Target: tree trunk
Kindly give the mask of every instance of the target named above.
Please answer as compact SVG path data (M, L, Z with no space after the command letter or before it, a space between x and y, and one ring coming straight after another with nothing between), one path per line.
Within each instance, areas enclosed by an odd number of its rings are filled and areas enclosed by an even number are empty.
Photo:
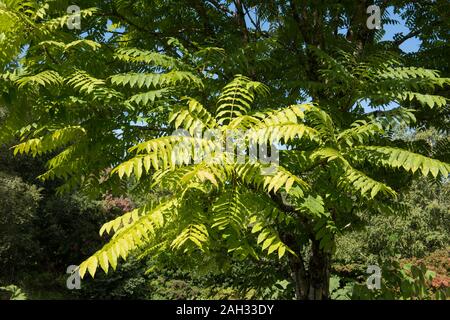
M329 282L330 274L331 258L331 254L327 253L320 249L318 241L314 240L312 243L312 253L309 264L309 285L308 300L329 300Z
M294 281L296 298L298 300L307 300L308 298L309 282L307 273L305 269L303 261L300 254L298 257L290 256L290 265L292 272L292 277Z
M305 265L300 252L297 252L297 257L290 255L289 262L292 273L292 277L295 285L295 289L296 299L301 300L329 300L329 284L331 260L331 254L327 253L320 249L318 241L314 240L312 243L312 253L309 262L308 270L306 270Z
M300 217L299 223L306 229L302 231L308 233L311 241L311 255L307 266L300 250L296 250L296 255L289 255L289 266L291 270L291 275L295 285L296 300L325 300L329 299L329 285L331 261L331 253L327 252L320 248L320 241L315 239L315 233L311 230L313 229L309 221L303 217ZM299 248L296 244L297 240L291 233L279 234L283 242L290 248ZM272 198L280 207L285 212L295 212L293 208L283 200L280 195L273 194Z

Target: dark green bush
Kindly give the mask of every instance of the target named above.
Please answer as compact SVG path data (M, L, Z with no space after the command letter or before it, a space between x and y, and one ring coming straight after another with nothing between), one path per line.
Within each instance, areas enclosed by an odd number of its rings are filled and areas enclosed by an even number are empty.
M39 247L33 236L36 230L35 224L37 211L41 197L40 193L38 188L34 186L24 182L21 178L0 172L0 274L0 280L4 283L15 283L16 278L18 271L27 268L32 267L37 255L39 254Z

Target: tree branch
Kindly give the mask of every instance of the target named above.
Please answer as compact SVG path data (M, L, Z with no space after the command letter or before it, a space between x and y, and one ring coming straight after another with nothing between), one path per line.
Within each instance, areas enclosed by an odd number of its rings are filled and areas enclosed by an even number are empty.
M193 7L201 18L203 22L203 27L205 31L205 33L209 35L210 36L214 35L213 27L212 26L205 7L203 2L200 0L194 0L192 5Z
M236 8L236 16L238 24L243 34L243 39L245 43L249 43L249 36L248 31L245 20L245 14L241 0L233 0L234 3Z
M416 30L412 31L406 35L397 40L393 42L394 46L398 47L403 44L407 40L417 36L421 33L421 30Z
M214 7L223 13L225 13L227 15L233 16L233 12L230 10L225 6L221 4L220 3L219 1L215 0L207 0L207 2L211 3Z
M165 128L156 127L144 126L134 125L130 125L129 127L134 129L138 129L148 131L160 132L171 133L173 130Z

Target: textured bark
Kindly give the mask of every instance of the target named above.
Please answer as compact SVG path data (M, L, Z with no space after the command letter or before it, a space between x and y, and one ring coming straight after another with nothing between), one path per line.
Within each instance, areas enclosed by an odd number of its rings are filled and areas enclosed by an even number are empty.
M316 240L311 222L305 217L300 215L298 218L300 227L301 225L304 233L308 234L311 242L311 255L308 262L299 250L296 251L296 256L289 254L289 264L293 281L295 285L296 299L301 300L325 300L329 299L329 284L331 261L331 254L320 248L320 241ZM282 197L277 194L271 194L272 199L276 202L280 209L287 213L296 214L295 208L283 201ZM293 235L288 233L284 233L280 235L282 241L290 248L298 248L298 239Z
M366 23L368 17L367 13L367 9L369 6L374 4L374 0L360 0L355 2L355 6L352 18L350 27L347 33L347 39L355 43L359 51L362 51L365 46L373 44L374 40L375 31L367 28Z
M299 300L307 300L308 297L309 283L308 275L305 269L304 263L300 255L299 257L290 256L290 264L292 275L295 285L296 298Z
M310 272L309 277L309 285L308 300L325 300L329 299L329 281L330 275L331 255L325 252L319 248L319 242L315 240L312 243L312 253L309 264L309 268Z
M237 21L243 35L243 41L246 45L249 41L249 37L248 30L246 24L245 18L245 14L241 0L235 0L234 2L236 9L236 15Z
M296 299L301 300L329 300L329 284L331 260L331 255L325 252L319 248L319 243L314 240L312 247L312 254L309 261L308 270L306 270L304 262L299 252L297 253L298 257L291 256L289 261L293 279L295 286Z

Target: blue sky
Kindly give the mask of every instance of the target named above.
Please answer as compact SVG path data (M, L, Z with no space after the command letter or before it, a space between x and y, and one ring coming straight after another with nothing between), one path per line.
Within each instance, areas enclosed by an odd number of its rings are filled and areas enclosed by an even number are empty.
M389 14L389 18L395 20L399 22L398 24L388 24L382 25L382 29L386 32L381 41L386 41L393 40L395 34L402 33L405 35L409 33L410 29L406 25L405 21L401 17L400 15L394 13L392 7L387 9ZM420 48L421 42L417 37L413 37L404 42L400 47L401 50L407 53L417 52ZM364 108L366 112L374 111L368 107L368 101L362 101L361 104ZM398 107L398 103L390 103L386 108L387 110L392 109Z
M392 8L388 8L387 10L391 19L397 20L400 23L395 25L387 24L381 27L386 31L382 41L392 40L396 33L402 33L405 35L409 33L410 29L406 27L405 22L398 14L394 14ZM420 48L421 42L416 36L404 42L400 47L403 51L409 53L413 52L417 52Z

